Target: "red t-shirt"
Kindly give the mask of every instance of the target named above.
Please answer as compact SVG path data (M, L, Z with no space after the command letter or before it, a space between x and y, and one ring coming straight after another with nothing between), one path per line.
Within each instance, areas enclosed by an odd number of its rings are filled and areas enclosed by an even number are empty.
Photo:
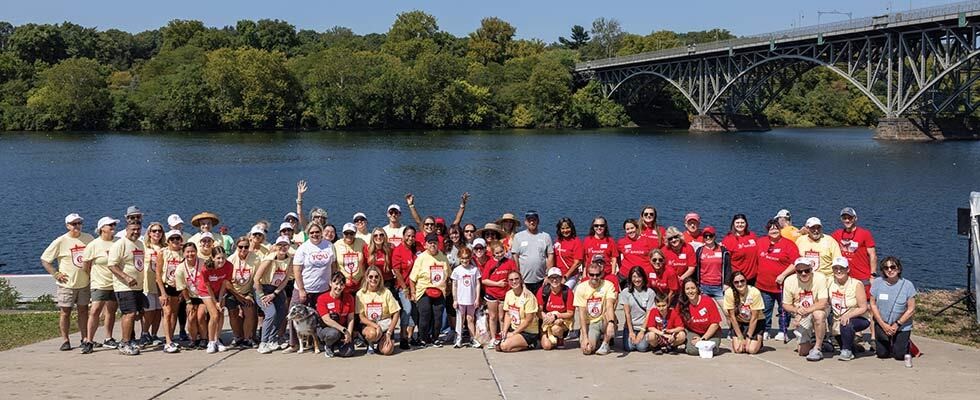
M481 272L482 279L487 279L493 281L505 281L510 271L517 271L517 267L513 260L509 258L505 258L498 268L498 262L495 258L488 261ZM484 285L485 294L492 296L498 300L504 301L504 299L509 286L499 287Z
M565 274L575 265L577 260L583 260L584 250L582 243L577 237L570 238L560 238L553 244L555 257L555 265Z
M200 272L197 277L196 282L197 289L200 296L211 296L216 301L221 300L216 298L220 293L221 286L225 280L230 280L233 272L233 265L226 260L223 266L212 269L205 267L200 268ZM207 288L210 287L210 295Z
M619 282L619 278L614 274L610 273L605 275L604 280L608 281L613 284L615 292L618 293L622 290L621 289Z
M339 317L337 321L339 323L346 326L348 322L348 318L354 311L354 302L353 298L350 294L342 293L341 299L334 299L329 291L320 295L317 300L316 310L321 317L330 313L336 313Z
M546 304L545 304L543 295L545 290L551 291L551 287L548 285L543 285L539 289L536 295L539 306L545 313L550 312L556 312L563 313L574 309L574 290L570 289L566 289L566 299L561 299L560 292L559 294L551 293Z
M693 270L696 264L695 252L692 246L686 243L685 242L678 253L669 246L668 246L663 249L665 256L667 266L674 269L678 277L686 273L689 268Z
M695 244L704 245L703 230L699 229L693 233L686 230L683 232L683 236L684 242L691 245Z
M706 285L717 286L723 285L723 255L721 246L717 246L713 249L709 249L706 245L700 248L700 258L701 267L699 273L698 281L702 284Z
M781 293L780 285L777 285L775 279L780 274L796 260L799 256L798 248L795 243L781 236L774 244L770 238L761 238L758 247L758 273L756 283L756 289L770 293Z
M658 246L648 238L640 235L635 241L627 236L622 238L618 242L618 249L622 259L620 265L619 275L624 277L628 275L630 269L635 266L641 266L648 273L652 268L649 258L649 252Z
M662 248L666 245L665 234L665 230L662 226L658 226L656 231L652 228L647 227L643 227L641 231L640 236L647 239L651 241L651 242L654 247L650 248Z
M746 235L737 236L733 233L729 233L724 239L722 243L730 253L731 259L731 264L733 271L741 271L749 281L757 276L757 271L758 256L757 247L757 238L755 234L748 231Z
M588 265L596 254L602 254L607 262L602 272L607 275L612 273L612 265L611 261L618 258L619 252L615 240L609 236L599 239L594 236L587 236L583 241L583 264Z
M836 239L840 246L842 255L849 260L849 275L854 278L860 280L869 280L871 271L870 266L870 259L867 249L876 247L875 241L870 231L861 227L855 227L853 232L847 232L842 229L836 230L831 236Z
M656 292L660 296L666 296L671 291L677 291L680 287L680 282L678 278L678 274L671 267L667 266L660 271L652 270L648 272L648 286Z
M672 314L678 314L676 317L672 315L670 318L677 318L683 325L687 329L700 335L705 333L712 323L720 324L721 318L715 303L709 296L702 294L698 305L690 304L689 307L691 320L684 322L680 313L679 306L672 309Z
M385 253L383 249L379 248L374 253L374 260L373 265L379 269L382 273L382 280L388 281L394 279L394 275L390 269L385 267Z
M422 231L418 231L415 236L416 242L421 245L426 243L425 238L427 234ZM438 239L438 247L440 251L443 251L445 247L444 239L444 235L438 235L437 233Z
M669 318L664 318L658 307L652 307L648 314L647 324L646 328L656 328L662 331L673 328L683 326L683 322L681 321L679 313L668 312Z
M403 243L394 248L392 254L392 269L403 277L403 282L408 282L410 273L413 267L417 255ZM420 252L423 248L419 246L417 248Z

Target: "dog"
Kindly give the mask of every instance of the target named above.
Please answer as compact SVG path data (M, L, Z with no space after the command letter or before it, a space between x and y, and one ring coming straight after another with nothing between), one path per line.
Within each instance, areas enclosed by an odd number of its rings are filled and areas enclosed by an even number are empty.
M301 304L294 304L287 315L287 319L292 322L298 336L299 342L298 354L304 353L308 341L312 338L314 351L316 354L320 353L320 344L316 332L319 321L319 317L316 310L308 306Z

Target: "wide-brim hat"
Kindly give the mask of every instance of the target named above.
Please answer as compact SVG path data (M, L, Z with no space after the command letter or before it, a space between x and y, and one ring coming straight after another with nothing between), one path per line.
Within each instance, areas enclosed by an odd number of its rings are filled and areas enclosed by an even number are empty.
M480 229L475 232L476 237L482 237L485 232L489 230L489 231L493 231L497 233L502 239L506 234L497 223L487 223L484 227Z
M213 220L213 225L217 225L220 221L217 215L209 211L205 211L198 214L193 217L191 223L193 226L198 227L200 226L200 220L208 218Z
M502 225L503 222L509 220L514 222L515 226L519 226L520 222L513 213L504 213L501 218L496 221L497 226L498 225Z

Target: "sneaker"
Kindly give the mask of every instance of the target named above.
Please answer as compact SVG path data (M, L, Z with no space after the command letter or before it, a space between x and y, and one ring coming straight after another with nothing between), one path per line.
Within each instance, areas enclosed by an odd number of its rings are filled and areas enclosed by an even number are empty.
M261 342L258 347L257 352L261 354L267 354L271 353L275 350L273 349L278 349L278 345L274 345L266 342Z
M401 339L400 341L399 348L402 350L408 350L411 348L408 340L406 339Z
M283 349L281 350L282 354L286 354L295 353L297 352L297 349L287 344L287 346Z
M472 338L470 345L470 347L475 348L480 348L482 345L476 338Z
M280 350L285 350L290 347L290 344L287 342L281 342L283 343L279 343L278 348Z
M62 351L70 351L72 348L70 342L71 341L66 341L60 346L59 350Z
M227 345L226 347L220 340L216 342L216 348L218 352L226 352L228 349Z
M206 350L208 354L212 354L217 352L218 351L217 344L216 342L209 342L207 346L207 350Z
M437 339L433 341L432 345L437 348L439 348L443 347L443 342L441 339Z
M856 343L853 346L853 353L856 354L862 354L866 351L863 345Z
M155 336L151 336L153 346L159 346L164 344L165 342L163 339L158 336L153 335Z
M457 348L457 349L462 347L462 339L459 335L455 340L454 343L453 348Z
M765 331L763 335L763 340L765 341L770 340L770 335L768 331Z
M815 347L815 348L811 349L806 358L809 361L818 361L822 360L824 356L823 355L821 351Z
M89 354L93 352L93 344L90 342L83 342L80 344L81 354Z
M363 347L367 346L367 344L365 340L360 335L356 335L354 339L354 344L355 348Z
M152 337L147 333L143 333L137 341L137 345L141 347L145 347L151 344L152 344Z
M127 343L118 345L119 352L124 355L136 355L140 354L140 349L134 341L132 341Z
M608 343L604 342L600 345L599 349L596 350L596 354L599 355L605 355L609 353L610 352L609 345Z
M332 349L329 346L324 349L324 357L327 358L332 358L334 357L334 353Z
M110 349L114 349L118 348L119 344L114 338L106 338L103 343L103 347L109 348Z
M834 347L832 343L828 341L824 341L821 347L821 351L824 352L833 353L834 351Z
M188 342L190 341L190 339L186 332L183 332L178 335L178 339L179 341Z
M854 359L854 355L853 355L852 351L844 349L843 348L837 358L837 359L841 361L849 361Z
M571 330L568 334L568 339L572 340L580 338L579 337L579 330L575 329L576 330Z
M565 348L565 339L563 338L558 338L556 342L556 347L563 349Z
M170 354L179 352L179 347L176 342L172 342L170 343L165 345L162 352Z
M376 353L375 346L373 345L368 345L367 347L366 354L371 355Z
M500 340L499 339L495 339L488 344L487 348L492 350L499 346L500 342Z
M246 348L255 348L256 346L254 342L252 340L248 339L244 339L242 343L242 346Z
M783 332L779 332L772 338L777 341L783 341L785 344L786 340L786 336Z
M196 347L203 350L208 348L208 341L205 339L201 339L196 342Z
M418 339L411 339L409 343L412 347L425 347L425 344L421 341Z
M98 342L91 342L94 348L102 348L103 346L103 344Z

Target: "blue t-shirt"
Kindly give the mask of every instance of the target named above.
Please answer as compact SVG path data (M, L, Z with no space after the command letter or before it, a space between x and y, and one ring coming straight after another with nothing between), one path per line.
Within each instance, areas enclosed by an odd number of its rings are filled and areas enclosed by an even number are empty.
M893 285L888 284L884 278L878 277L872 282L871 293L872 297L876 299L877 307L881 316L884 321L890 324L895 322L904 314L908 307L908 301L918 293L911 281L901 278ZM899 327L899 331L910 331L912 328L912 317L908 321Z

